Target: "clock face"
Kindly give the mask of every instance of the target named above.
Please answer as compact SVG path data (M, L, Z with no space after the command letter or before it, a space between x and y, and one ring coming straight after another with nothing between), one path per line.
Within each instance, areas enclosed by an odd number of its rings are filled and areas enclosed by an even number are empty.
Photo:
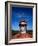
M22 32L26 31L25 25L24 27L21 27L21 31L24 31Z

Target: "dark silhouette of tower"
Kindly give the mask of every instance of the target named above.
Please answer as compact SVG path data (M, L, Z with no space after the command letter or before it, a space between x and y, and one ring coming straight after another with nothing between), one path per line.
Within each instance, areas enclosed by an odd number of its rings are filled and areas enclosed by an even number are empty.
M27 22L25 20L21 20L19 23L20 31L22 33L26 33L27 29Z

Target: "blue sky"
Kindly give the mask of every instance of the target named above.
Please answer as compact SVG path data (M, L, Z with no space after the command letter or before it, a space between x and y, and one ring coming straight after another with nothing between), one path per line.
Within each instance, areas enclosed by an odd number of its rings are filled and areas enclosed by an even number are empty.
M31 30L32 28L32 8L28 8L18 7L12 7L12 11L11 22L11 29L15 30L19 30L19 22L22 18L23 19L27 21L27 30Z

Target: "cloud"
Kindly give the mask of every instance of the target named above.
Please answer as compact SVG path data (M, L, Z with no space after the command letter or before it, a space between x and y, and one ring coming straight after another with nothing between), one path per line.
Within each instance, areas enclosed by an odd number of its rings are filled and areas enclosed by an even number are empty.
M25 17L25 13L17 13L15 14L19 17Z

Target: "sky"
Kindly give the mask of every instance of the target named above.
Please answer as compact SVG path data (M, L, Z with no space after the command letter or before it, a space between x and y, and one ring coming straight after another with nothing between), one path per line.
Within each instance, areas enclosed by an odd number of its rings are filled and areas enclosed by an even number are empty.
M18 7L12 7L12 11L11 20L11 29L14 30L19 30L19 23L21 19L23 19L27 21L27 30L32 30L32 22L33 24L32 19L33 17L32 16L33 12L32 14L32 8L28 8Z

